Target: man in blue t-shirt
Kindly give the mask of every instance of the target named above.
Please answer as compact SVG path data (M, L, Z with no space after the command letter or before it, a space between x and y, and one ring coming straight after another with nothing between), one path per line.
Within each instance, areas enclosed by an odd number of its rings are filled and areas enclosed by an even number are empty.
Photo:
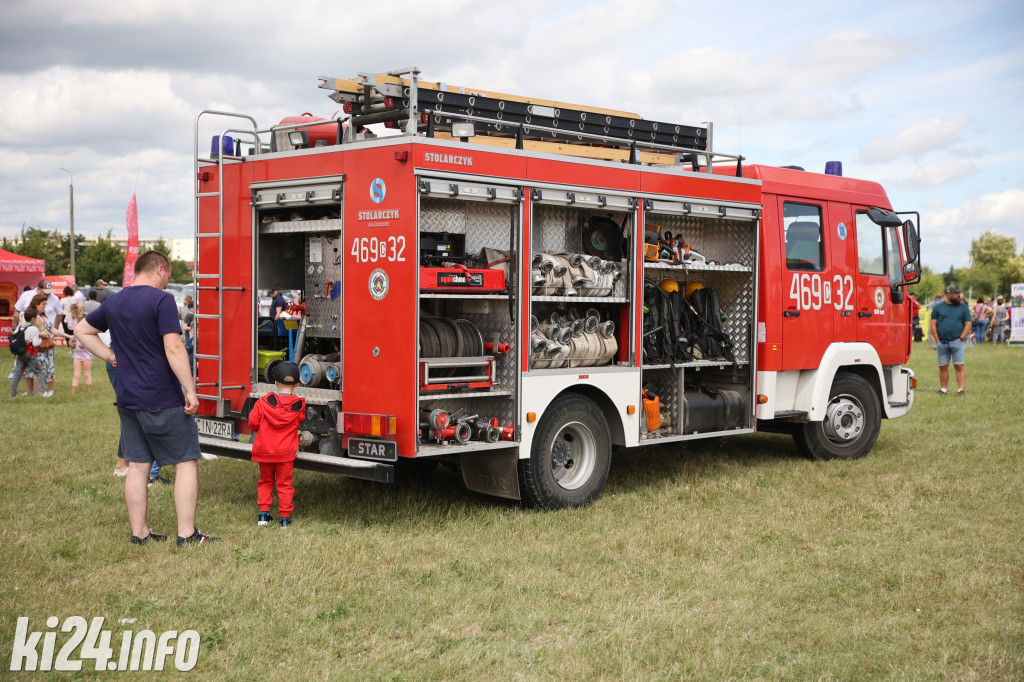
M948 363L953 362L958 387L957 396L963 396L965 387L965 341L969 336L972 324L970 307L961 299L959 285L953 284L946 288L946 300L938 302L933 307L931 318L931 338L936 339L941 394L946 396L949 377Z
M285 307L286 305L285 299L278 289L274 289L271 293L271 301L268 313L271 318L276 319Z
M216 539L201 533L194 525L198 487L198 461L201 457L195 417L198 401L186 350L182 341L175 298L164 291L171 275L171 263L160 251L149 251L139 256L135 264L135 283L110 297L75 328L75 337L95 356L115 366L119 372L116 396L125 459L130 463L125 485L125 495L132 531L131 544L138 545L167 539L149 529L147 517L149 470L154 461L161 466L173 465L176 473L174 497L178 529L177 545L199 544ZM112 345L109 349L97 335L111 330Z

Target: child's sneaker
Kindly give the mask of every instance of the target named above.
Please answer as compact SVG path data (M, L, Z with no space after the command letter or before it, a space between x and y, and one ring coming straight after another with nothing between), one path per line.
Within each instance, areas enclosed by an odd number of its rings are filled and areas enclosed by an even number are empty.
M260 511L258 515L257 525L263 527L261 526L266 526L273 521L272 515L268 512L264 511Z
M177 546L180 547L193 544L202 544L210 542L215 542L220 540L220 538L207 535L203 533L196 527L193 534L187 538L179 536L177 538Z
M292 523L290 517L282 517L280 520L280 526L282 529L290 527Z
M130 540L130 544L135 545L142 545L146 544L151 540L155 542L164 542L167 540L167 536L156 534L150 527L148 536L142 538L133 535Z

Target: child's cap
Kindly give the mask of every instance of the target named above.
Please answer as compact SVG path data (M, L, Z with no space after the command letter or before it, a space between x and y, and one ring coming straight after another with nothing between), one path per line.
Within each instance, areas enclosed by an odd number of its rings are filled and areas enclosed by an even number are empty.
M300 381L300 372L299 368L295 363L289 362L281 362L275 369L275 381L287 385L297 385Z

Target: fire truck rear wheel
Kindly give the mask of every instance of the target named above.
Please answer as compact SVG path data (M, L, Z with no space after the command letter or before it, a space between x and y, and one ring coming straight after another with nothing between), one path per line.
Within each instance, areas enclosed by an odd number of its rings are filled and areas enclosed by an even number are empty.
M518 471L522 498L529 506L549 510L586 505L599 496L607 480L611 458L611 440L609 430L603 414L593 400L577 395L569 395L559 399L549 408L541 419L532 442L530 458L519 460Z
M880 431L880 407L877 395L866 380L856 375L844 372L836 375L830 393L830 399L823 421L796 425L793 434L796 445L805 455L815 460L856 459L864 456L872 449Z

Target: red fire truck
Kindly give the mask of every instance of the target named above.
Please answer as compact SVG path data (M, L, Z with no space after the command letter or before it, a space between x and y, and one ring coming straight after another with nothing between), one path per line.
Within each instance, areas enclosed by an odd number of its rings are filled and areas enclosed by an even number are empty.
M799 450L815 459L856 458L872 450L883 420L908 413L916 382L905 364L911 350L907 286L919 277L919 239L915 222L896 215L881 185L827 173L754 165L712 149L712 128L645 120L635 114L426 82L415 69L320 81L345 114L331 120L302 115L261 130L250 116L205 110L196 118L196 368L203 452L249 459L247 415L256 398L273 389L273 370L282 359L299 363L307 409L296 466L384 482L446 463L457 465L469 489L550 509L585 504L600 495L614 450L768 430L791 433ZM294 320L261 317L258 297L271 289L300 291L303 302ZM211 126L216 126L210 156L199 154ZM366 126L382 123L395 134L376 136Z

